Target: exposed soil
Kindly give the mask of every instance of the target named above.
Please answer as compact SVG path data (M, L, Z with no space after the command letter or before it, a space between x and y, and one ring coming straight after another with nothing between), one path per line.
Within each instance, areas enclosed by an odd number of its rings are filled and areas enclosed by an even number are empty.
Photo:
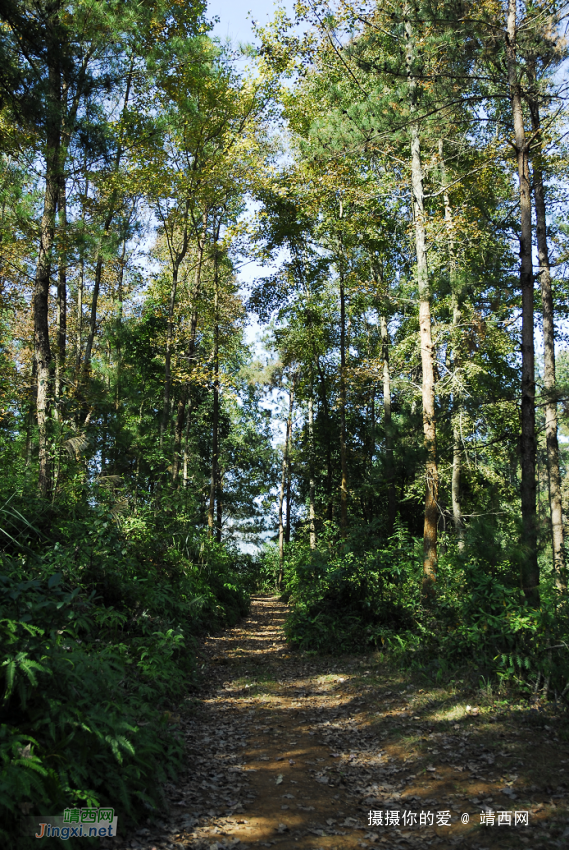
M430 687L415 677L394 672L380 654L351 657L312 657L288 650L282 629L287 607L273 597L254 596L250 617L239 626L207 640L204 649L204 686L191 710L173 718L187 744L187 771L174 786L168 787L170 812L162 821L150 823L103 846L141 850L270 847L280 850L376 847L389 848L532 848L569 848L569 737L566 720L550 706L500 705L491 694L470 696L470 708L460 684L450 688ZM516 812L527 812L528 824L515 826ZM381 814L382 824L370 825L369 812ZM492 821L494 825L481 825L481 816Z

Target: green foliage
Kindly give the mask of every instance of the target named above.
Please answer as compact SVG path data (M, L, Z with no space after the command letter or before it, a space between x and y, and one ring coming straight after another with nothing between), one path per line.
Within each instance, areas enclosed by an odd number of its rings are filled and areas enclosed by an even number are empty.
M286 585L293 611L286 625L287 634L292 643L303 649L322 651L346 652L381 646L389 636L397 631L411 628L417 611L420 564L417 557L417 543L399 526L387 547L360 552L356 547L357 541L338 542L332 529L328 528L327 538L317 550L311 552L305 544L293 544L289 550L285 575Z
M569 683L569 649L565 638L569 630L569 612L560 604L550 575L543 584L541 609L528 608L518 584L515 551L495 535L486 548L494 551L491 562L480 553L463 556L449 544L440 558L436 599L428 609L423 606L419 592L422 567L422 541L412 538L398 522L395 533L384 548L358 551L354 541L340 542L331 535L314 552L296 542L287 549L286 585L292 612L285 626L290 643L307 652L355 652L384 647L400 658L402 664L420 668L436 680L463 667L473 667L491 676L514 682L524 693L532 690L538 679L560 694Z
M46 512L38 516L34 527L13 503L4 510L9 551L2 556L0 575L0 640L2 663L0 667L0 819L3 842L14 837L21 803L32 803L31 813L60 813L68 805L110 805L134 819L162 805L161 784L181 766L182 745L168 719L168 710L178 705L196 679L195 637L221 625L235 623L249 608L244 586L252 564L227 548L183 531L182 516L160 524L150 512L124 517L121 528L103 506L92 507L71 518L51 513L48 533Z

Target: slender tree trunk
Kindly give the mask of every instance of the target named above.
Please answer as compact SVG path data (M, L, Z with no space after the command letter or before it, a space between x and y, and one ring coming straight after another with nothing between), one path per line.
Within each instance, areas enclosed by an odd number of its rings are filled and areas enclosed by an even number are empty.
M30 387L28 391L28 405L26 433L26 470L30 469L32 458L33 426L34 420L35 396L37 383L36 378L36 364L34 359L32 362Z
M214 530L215 502L218 489L219 453L219 334L219 288L218 265L218 242L220 224L218 222L214 237L214 341L213 364L214 371L213 392L212 450L212 456L210 490L208 517L209 536L213 537Z
M65 367L66 351L67 321L67 256L65 248L61 248L59 255L59 265L56 308L57 334L56 364L55 371L55 406L54 411L59 419L59 413L62 378L62 374ZM62 234L62 241L65 245L67 224L66 207L66 180L64 175L60 175L60 180L58 201L59 217L59 227Z
M67 225L66 206L66 182L65 175L61 173L58 200L60 241L58 279L57 287L56 308L57 342L55 364L54 403L54 420L59 421L60 415L63 375L65 367L66 353L67 319L67 253L65 249ZM57 494L61 463L61 449L59 444L54 458L52 499L55 500Z
M76 371L79 372L80 366L82 359L82 346L83 342L82 338L83 324L83 301L84 289L85 267L83 258L81 261L80 274L78 282L77 303L77 327L76 350Z
M284 573L284 551L285 535L284 512L283 508L285 496L287 472L289 460L290 433L292 428L292 415L294 400L295 385L293 379L290 384L289 393L289 410L287 419L285 440L283 452L281 483L279 498L279 560L278 587L280 588L282 584Z
M183 456L183 464L182 477L184 489L188 486L188 470L189 448L190 429L192 412L192 399L189 395L186 417L184 441Z
M284 574L284 531L283 510L285 494L286 478L286 458L288 442L288 434L286 435L283 451L281 481L278 508L278 537L279 567L277 581L278 588L281 588Z
M520 285L522 297L522 339L521 343L522 363L521 437L521 493L522 537L521 584L529 605L539 607L539 570L537 554L536 465L535 404L534 323L531 210L531 197L529 173L529 155L528 144L525 136L516 42L517 34L516 11L516 0L508 0L506 44L509 89L514 129L514 144L517 160L520 203Z
M77 328L75 357L76 361L75 371L77 382L79 380L82 358L83 334L83 308L85 277L85 263L83 255L81 255L80 266L80 271L77 289L77 315L76 320ZM85 181L85 191L81 218L82 222L83 232L85 231L85 225L86 205L88 196L89 184L87 178ZM87 165L85 160L84 167L86 172Z
M212 456L208 518L209 535L213 538L214 524L215 499L217 487L218 465L218 453L219 449L218 445L219 423L219 368L218 345L218 326L216 322L215 332L214 353L214 372L213 395L212 436Z
M179 267L180 263L177 259L172 262L172 280L168 308L167 328L165 358L164 375L163 404L162 418L160 424L160 446L163 446L163 440L170 416L171 374L171 353L173 337L174 321L174 315L177 293Z
M326 426L326 489L328 497L327 516L327 520L331 522L333 519L333 502L332 483L333 479L332 456L332 426L326 389L325 377L320 360L317 356L316 361L321 391L322 404Z
M389 337L387 319L383 312L380 316L380 329L382 344L383 376L383 414L385 438L387 490L388 502L388 535L390 536L393 532L397 507L394 476L393 437L389 355Z
M181 458L181 454L182 436L184 432L184 427L188 397L187 387L185 386L181 389L177 407L174 437L174 447L172 473L172 484L175 489L178 485L179 474Z
M34 287L33 303L34 319L34 353L37 383L36 412L38 425L39 447L39 470L38 483L41 496L47 496L50 484L48 438L48 419L49 395L52 359L49 336L49 307L48 303L52 261L52 253L56 223L56 211L59 192L61 167L60 158L60 135L61 131L60 108L61 88L59 71L56 64L56 57L52 54L48 58L49 72L48 77L49 107L52 113L49 117L47 127L45 184L43 212L40 227L40 240Z
M287 423L287 432L288 438L286 457L287 457L286 470L286 512L285 535L285 543L290 543L291 521L291 471L292 449L292 406L289 407L289 415ZM294 393L295 380L293 377L293 391Z
M428 600L434 596L437 568L438 481L436 437L434 356L431 331L430 292L428 274L424 207L423 177L419 125L416 119L417 82L414 75L415 49L410 5L406 4L406 56L409 102L411 117L410 129L411 141L411 167L415 240L419 301L419 319L422 374L422 391L424 439L427 456L426 465L426 486L423 547L424 551L423 570L423 599Z
M543 178L542 151L542 142L540 134L539 104L536 96L530 99L530 109L532 121L532 130L536 140L536 150L532 157L534 198L536 214L536 230L541 290L543 327L546 444L552 539L553 564L557 589L564 594L567 590L566 561L565 557L558 436L555 360L555 342L554 309L551 279L551 272L547 236L545 190Z
M439 139L439 155L443 188L443 195L445 226L447 234L447 239L449 263L449 272L452 295L452 322L453 330L452 353L452 361L454 376L454 383L452 409L453 457L451 487L451 495L453 522L459 550L464 551L464 523L461 504L461 438L460 431L461 403L460 394L457 389L458 385L458 376L461 367L460 348L460 328L462 317L461 305L459 296L454 245L454 229L451 204L447 186L443 146L443 140Z
M218 468L218 482L216 498L216 541L221 544L222 534L222 506L223 478L222 471Z
M315 463L314 440L314 424L313 401L313 387L311 380L310 394L308 402L308 426L309 448L309 517L310 550L316 550L315 504Z
M116 337L116 354L115 401L115 412L118 413L120 401L122 361L122 342L121 337L122 331L123 311L124 297L123 286L125 262L126 250L126 234L123 240L123 244L119 266L119 272L117 284L117 301L118 303Z
M348 521L347 512L348 490L348 479L346 433L346 320L345 297L345 281L344 281L343 267L340 271L340 426L340 448L341 470L340 503L340 531L342 537L346 537ZM342 218L342 208L339 216Z

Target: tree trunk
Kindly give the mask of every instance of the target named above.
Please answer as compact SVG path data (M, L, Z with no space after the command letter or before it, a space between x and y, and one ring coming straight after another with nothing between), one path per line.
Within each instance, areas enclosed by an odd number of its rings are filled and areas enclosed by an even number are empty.
M281 481L278 508L278 539L279 567L277 581L277 587L281 589L284 573L284 532L283 509L285 494L286 472L286 458L288 442L288 433L287 433L283 450Z
M308 403L308 426L309 448L309 517L310 550L315 550L316 546L315 507L315 469L314 436L313 394L312 380L310 390L310 395Z
M416 113L417 83L414 73L415 49L412 26L410 21L411 13L410 6L406 3L406 57L410 114L411 166L413 208L419 301L419 318L422 379L423 428L426 453L426 486L423 549L423 580L422 591L424 600L430 600L434 595L437 567L438 475L436 440L434 358L431 330L430 294L428 274L424 206L423 177L419 128L418 122L414 117Z
M62 379L62 374L65 367L66 351L67 321L67 255L65 249L60 247L56 310L57 332L57 342L55 376L55 413L59 419L59 413ZM64 175L60 175L60 180L58 200L59 218L59 228L62 235L62 240L65 244L67 226L66 205L66 180Z
M453 457L451 487L451 495L453 522L459 550L464 551L464 523L461 504L461 437L460 428L461 402L457 377L461 367L460 348L460 328L462 316L456 269L456 260L454 248L454 229L451 204L446 181L446 173L442 139L439 139L439 153L443 191L444 215L447 238L449 265L449 273L452 296L452 326L453 330L452 351L452 362L454 378L452 409Z
M382 313L380 317L380 329L382 344L383 376L383 412L385 441L388 508L387 525L388 537L393 533L395 518L397 509L394 476L393 437L391 399L389 355L389 341L388 328L386 316Z
M281 483L279 498L279 566L278 579L277 583L279 588L281 587L284 574L284 553L285 531L283 516L283 507L285 496L287 470L289 461L288 457L290 441L290 434L292 426L292 415L294 400L294 381L291 381L289 389L289 410L287 419L285 440L283 452Z
M162 446L164 434L167 429L170 413L171 375L171 352L173 336L174 320L174 313L176 301L179 269L180 262L176 258L172 263L172 280L168 308L167 329L164 374L163 407L162 416L160 424L160 446Z
M332 456L332 426L326 389L326 384L325 377L319 357L316 357L316 362L321 392L322 405L326 424L326 488L328 497L327 516L327 520L331 522L333 519L333 502L332 483L333 479Z
M49 334L49 307L48 303L52 261L52 253L56 223L56 211L59 192L61 167L60 158L60 143L61 123L59 114L61 93L60 76L55 55L50 55L47 60L49 65L48 84L49 106L52 112L47 123L45 188L43 212L40 227L40 240L34 287L33 303L34 321L34 353L37 383L36 412L38 425L39 445L39 468L38 483L41 496L47 496L50 485L48 439L48 419L49 393L52 361ZM51 46L48 53L52 53Z
M554 309L551 280L551 274L546 225L546 210L542 160L542 142L540 132L540 120L538 99L530 97L530 108L533 134L536 140L535 153L532 157L534 198L536 214L536 230L541 290L543 326L546 444L552 541L553 566L557 590L563 593L567 592L566 561L565 557L558 436L555 361L555 342Z
M85 263L83 254L81 254L79 278L77 286L77 316L76 321L77 325L76 348L75 356L76 360L75 370L77 383L79 381L82 358L83 332L83 305L85 278ZM85 181L85 191L81 217L83 233L85 229L85 217L89 186L87 178ZM86 172L87 164L85 160L84 168Z
M222 471L218 469L218 484L216 498L216 539L217 543L221 543L222 535L222 478L223 480Z
M340 503L340 528L341 536L345 538L347 534L347 527L348 523L347 512L348 488L347 452L346 441L346 322L344 270L341 266L340 273L340 426L340 448L341 470ZM340 220L343 216L343 209L340 203ZM343 267L343 257L341 261Z
M212 450L210 493L208 516L209 537L213 538L215 510L215 502L218 489L219 449L219 328L219 288L217 243L219 235L220 223L218 222L214 237L214 341L213 364L214 371L213 392Z
M184 489L187 488L188 482L188 470L189 448L190 430L192 411L192 404L191 393L189 396L186 414L185 432L184 439L183 457L182 461L183 465L182 472L182 478Z
M123 289L123 285L126 250L126 234L123 239L123 244L119 267L119 274L117 284L117 299L118 305L116 335L116 355L115 396L115 412L118 413L119 409L121 380L122 358L122 343L121 338L123 315L124 294Z
M522 538L521 581L524 593L529 604L535 607L539 607L539 571L537 552L536 478L535 391L533 285L531 211L531 200L529 170L529 147L525 136L516 42L517 33L516 12L516 0L508 0L506 44L509 89L514 129L514 145L516 153L519 183L520 211L520 285L522 297L522 330L521 351L522 355L521 444L521 492Z
M292 397L289 409L289 414L287 424L287 453L286 476L286 513L285 540L286 544L290 542L291 524L291 491L292 483L291 478L292 440ZM294 392L296 379L293 377L293 394Z
M286 480L286 510L285 533L285 543L290 543L291 523L291 488L292 484L291 479L292 435L292 408L289 411L289 419L287 425L288 440L287 451Z

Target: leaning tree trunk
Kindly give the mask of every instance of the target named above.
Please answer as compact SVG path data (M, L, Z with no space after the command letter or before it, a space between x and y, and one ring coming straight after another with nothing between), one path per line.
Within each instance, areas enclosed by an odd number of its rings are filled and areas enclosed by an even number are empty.
M514 128L514 143L516 154L519 184L520 212L520 284L522 299L522 330L521 351L522 355L521 444L521 487L522 539L521 579L522 587L528 603L535 607L539 607L539 570L537 554L536 466L534 337L534 322L531 209L531 198L529 168L529 145L525 135L520 77L517 59L517 46L516 0L508 0L506 42L509 90Z
M551 522L553 563L556 587L562 593L567 592L566 564L564 542L558 436L555 360L555 341L554 310L549 253L547 240L545 190L543 178L542 151L542 141L540 133L540 120L538 99L530 97L530 107L533 134L536 140L535 152L532 157L534 199L536 215L536 231L540 276L542 307L544 354L545 420L547 460Z
M423 578L422 591L424 600L430 600L434 595L437 567L438 475L436 437L434 357L431 329L431 311L428 275L424 203L423 177L419 125L416 118L417 82L414 72L415 50L410 8L407 4L405 29L406 37L406 57L410 116L412 197L419 300L419 321L422 376L422 397L424 442L427 456L426 463L426 485L423 548Z

